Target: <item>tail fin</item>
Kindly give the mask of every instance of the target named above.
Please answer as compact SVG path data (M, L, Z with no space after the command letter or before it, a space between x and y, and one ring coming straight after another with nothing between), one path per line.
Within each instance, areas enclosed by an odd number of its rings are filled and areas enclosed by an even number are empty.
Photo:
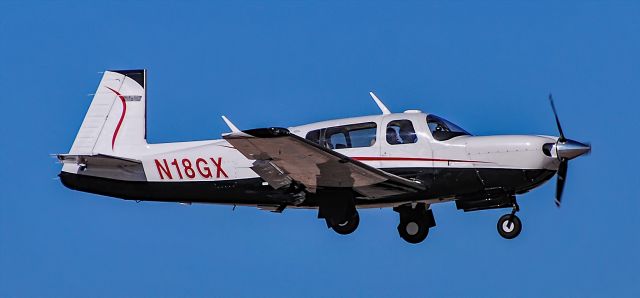
M146 145L146 70L116 70L114 71L105 71L77 135L69 153L77 155L91 155L100 154L115 155L133 146Z

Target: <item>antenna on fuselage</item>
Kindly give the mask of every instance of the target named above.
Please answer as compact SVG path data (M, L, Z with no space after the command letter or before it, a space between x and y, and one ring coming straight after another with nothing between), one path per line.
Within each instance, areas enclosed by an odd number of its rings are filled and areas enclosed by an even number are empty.
M376 103L384 115L389 114L391 114L390 110L385 106L382 102L373 92L369 92L370 95Z
M223 115L224 116L221 116L224 121L230 129L231 129L232 133L237 133L241 132L227 117Z
M251 136L243 132L236 126L225 116L223 114L222 118L232 132L230 133L223 133L222 135L223 137L227 136L244 137L249 137Z

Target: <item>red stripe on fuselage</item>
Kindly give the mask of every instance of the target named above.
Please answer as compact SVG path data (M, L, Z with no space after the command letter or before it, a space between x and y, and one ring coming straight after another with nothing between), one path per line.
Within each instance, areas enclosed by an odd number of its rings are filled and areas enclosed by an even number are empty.
M363 161L424 161L447 162L458 162L481 163L490 163L485 161L465 160L446 159L432 158L425 158L403 157L350 157L356 160Z
M105 87L107 88L113 92L120 98L122 105L123 109L120 118L113 135L112 138L112 151L114 148L115 140L116 140L119 130L124 119L126 112L126 102L124 96L123 96L117 91L109 87Z

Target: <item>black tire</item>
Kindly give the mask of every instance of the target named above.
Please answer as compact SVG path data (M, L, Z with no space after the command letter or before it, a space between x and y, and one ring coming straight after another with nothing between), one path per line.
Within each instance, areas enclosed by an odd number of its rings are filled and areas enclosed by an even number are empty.
M506 239L513 239L517 237L520 233L522 229L522 224L520 219L516 215L506 214L501 216L497 224L497 229L500 235L501 236Z
M401 221L397 228L401 238L409 243L413 244L417 244L425 240L428 235L429 231L429 226L426 220L422 219L415 218L413 219L401 220Z
M358 228L360 219L359 220L359 215L357 211L356 211L349 220L343 222L335 225L331 228L337 233L343 235L351 234L352 233Z

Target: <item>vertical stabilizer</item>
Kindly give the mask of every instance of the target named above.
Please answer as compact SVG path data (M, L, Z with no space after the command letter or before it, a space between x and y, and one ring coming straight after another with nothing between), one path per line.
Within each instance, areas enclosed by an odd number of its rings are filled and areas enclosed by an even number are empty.
M79 155L87 155L102 154L115 155L133 146L146 145L146 70L118 70L116 71L105 71L89 108L69 153Z

